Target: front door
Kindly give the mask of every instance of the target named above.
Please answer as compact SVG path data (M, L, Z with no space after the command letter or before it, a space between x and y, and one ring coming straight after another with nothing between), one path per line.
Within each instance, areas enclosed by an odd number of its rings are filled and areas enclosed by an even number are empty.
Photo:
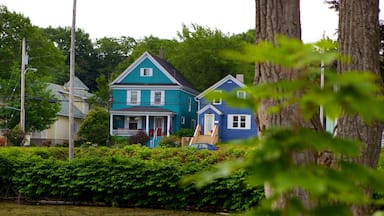
M163 117L155 117L154 120L154 131L156 134L154 135L161 136L163 132L164 124Z
M213 131L214 127L214 123L215 115L213 114L205 114L204 117L204 135L211 135Z

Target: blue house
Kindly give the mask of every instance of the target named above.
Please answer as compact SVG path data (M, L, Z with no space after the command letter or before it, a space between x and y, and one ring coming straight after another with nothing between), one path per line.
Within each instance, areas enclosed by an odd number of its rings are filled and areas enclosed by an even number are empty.
M257 128L254 115L251 110L243 108L236 108L229 106L220 98L210 101L204 98L210 91L223 91L228 92L237 89L237 97L246 98L246 92L240 89L245 86L243 83L243 77L240 73L236 78L231 75L225 77L195 97L198 102L198 124L193 138L190 143L195 143L200 142L214 144L219 141L222 142L226 142L232 140L247 138L257 135Z
M193 99L198 93L190 82L189 82L169 63L162 58L155 56L149 52L145 52L113 81L110 85L112 93L112 103L110 113L110 134L118 136L133 136L140 130L144 131L150 136L150 140L146 145L150 147L156 147L159 140L164 136L168 136L176 132L181 128L195 128L197 120L197 102Z

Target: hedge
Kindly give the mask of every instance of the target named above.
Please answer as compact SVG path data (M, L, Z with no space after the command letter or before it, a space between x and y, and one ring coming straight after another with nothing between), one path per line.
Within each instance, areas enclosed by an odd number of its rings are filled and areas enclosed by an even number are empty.
M205 208L235 211L242 211L256 205L263 197L263 187L251 187L246 184L246 173L239 171L227 178L216 180L212 183L198 190L193 184L181 184L180 180L184 177L202 170L220 161L229 160L242 156L245 152L240 150L200 151L189 149L174 148L168 149L149 149L145 147L128 146L123 148L94 147L88 148L76 148L74 161L67 161L67 148L55 147L51 148L39 147L28 148L22 147L14 147L0 148L0 195L4 197L20 196L26 199L35 200L44 199L80 202L103 203L111 206L157 208L174 209L200 209Z

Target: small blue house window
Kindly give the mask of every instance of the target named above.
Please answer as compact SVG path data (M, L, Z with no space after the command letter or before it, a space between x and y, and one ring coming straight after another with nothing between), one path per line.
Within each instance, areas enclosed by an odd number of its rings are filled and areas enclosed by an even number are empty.
M249 115L235 115L232 114L228 115L228 125L227 125L229 129L250 129L251 125L251 116Z
M237 91L237 98L244 99L246 99L246 92L242 90L238 90L240 91Z
M222 98L215 98L214 100L213 98L212 104L217 105L223 104L222 103ZM219 90L215 90L214 92L220 93L223 91Z
M153 74L153 69L151 68L141 68L140 71L140 76L143 77L151 77Z

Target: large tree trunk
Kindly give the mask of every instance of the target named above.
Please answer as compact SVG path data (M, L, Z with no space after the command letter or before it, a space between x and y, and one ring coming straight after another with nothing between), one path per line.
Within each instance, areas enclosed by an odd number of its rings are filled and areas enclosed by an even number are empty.
M338 65L338 70L341 74L352 70L367 71L380 75L379 51L380 47L379 19L378 15L379 11L379 0L340 0L339 17L339 53L350 57L352 61L345 63L341 61ZM365 123L358 115L351 117L343 117L338 120L338 136L345 138L351 138L356 139L362 142L361 153L359 157L354 159L357 162L372 168L377 167L381 145L381 140L383 128L383 124L377 122L370 126ZM352 208L354 215L369 215L369 207L355 207Z
M264 40L274 42L277 35L283 35L292 38L301 39L300 8L300 0L256 0L256 43ZM306 125L298 108L296 105L289 106L277 113L271 114L266 113L266 108L281 102L282 101L271 100L263 100L257 114L257 124L259 128L259 135L262 135L265 129L275 126L287 126L291 127L296 126L302 126ZM287 69L267 63L256 64L254 83L255 85L263 83L272 83L284 80L293 80L297 75L297 71L291 69ZM308 153L292 153L293 160L298 164L311 163L315 160L311 153L307 152ZM293 193L303 201L304 205L309 206L308 194L298 188ZM282 196L279 201L275 205L276 208L284 208L286 204L286 197ZM265 185L265 193L267 197L271 196L273 194L273 190L267 182Z

